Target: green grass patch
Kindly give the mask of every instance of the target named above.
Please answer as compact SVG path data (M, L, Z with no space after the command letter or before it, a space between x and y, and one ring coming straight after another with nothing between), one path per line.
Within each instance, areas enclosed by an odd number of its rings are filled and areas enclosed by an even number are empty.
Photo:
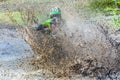
M11 23L11 21L7 14L9 13L0 13L0 22Z
M24 17L24 20L23 20L21 12L1 12L0 15L0 22L2 22L14 24L21 25L21 26L26 25L27 22L26 22L28 18L25 19ZM36 14L35 16L35 20L37 20L37 22L44 22L47 18L47 16L43 13L39 14ZM26 15L25 11L23 15L25 15L26 17Z
M11 17L18 23L16 24L23 25L23 19L22 21L20 12L12 12Z
M118 16L114 15L112 19L113 23L113 27L112 28L116 30L120 29L120 18Z
M119 20L118 15L120 15L120 0L117 0L116 4L115 1L116 0L93 0L89 3L91 4L89 5L91 10L97 13L99 12L102 13L107 16L113 16L111 20L112 20L113 25L112 28L114 28L116 30L120 28L120 18Z
M1 7L2 6L6 6L8 5L13 7L13 6L15 7L12 9L11 7L9 8L10 12L5 11L1 12L0 13L0 22L5 22L10 23L17 24L22 26L27 24L28 22L27 23L28 18L26 18L30 15L34 16L36 18L33 18L39 23L41 23L45 21L48 17L47 15L48 13L44 7L43 8L44 4L41 4L41 7L39 3L46 3L58 1L60 0L26 0L28 1L24 0L23 1L17 0L8 0L5 2L0 2ZM23 5L19 7L20 6L14 6L14 5L15 4L19 4ZM23 8L22 9L19 13L19 8ZM34 20L32 19L30 19L29 22L30 24L30 21ZM25 7L28 5L30 5L30 7ZM31 7L31 5L34 5L34 7ZM27 13L30 12L29 14Z
M115 8L115 4L113 0L92 0L90 3L90 7L92 10L97 12L100 11L104 12L104 9L109 8L107 7L111 8Z
M3 22L10 23L14 23L12 22L13 20L16 21L17 24L22 25L23 25L23 22L21 18L21 14L18 12L1 12L0 15L0 21Z
M120 14L120 0L118 0L115 4L115 0L93 0L90 2L90 6L91 10L95 11L96 12L101 12L108 16L110 15L114 15L114 13L119 14Z

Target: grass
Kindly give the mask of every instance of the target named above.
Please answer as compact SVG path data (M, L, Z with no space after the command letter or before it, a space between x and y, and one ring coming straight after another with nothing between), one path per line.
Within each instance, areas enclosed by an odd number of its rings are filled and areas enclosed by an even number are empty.
M28 17L30 22L31 20L32 22L33 18L29 18L30 16L35 17L34 19L37 20L38 23L42 23L43 22L48 18L47 13L48 15L48 9L45 9L48 7L49 9L49 2L60 1L58 0L43 0L45 1L41 0L21 0L23 1L18 0L14 1L16 0L8 0L5 2L0 2L1 7L2 6L7 6L5 5L13 6L11 7L8 7L9 11L6 11L0 12L0 21L3 22L17 24L23 26L27 24L28 23L27 19L28 21ZM14 6L14 4L18 4L19 5L19 4L22 6L16 6L16 5ZM20 12L19 9L22 9ZM43 4L46 3L48 4ZM14 7L15 8L11 8L13 7Z
M22 20L21 12L1 12L0 15L0 22L11 23L9 24L14 24L14 20L15 22L15 23L19 25L24 26L25 24L24 20ZM47 15L46 17L43 13L42 14L38 14L36 15L36 19L38 22L42 22L46 19ZM26 13L25 12L25 14L26 14Z
M109 16L110 15L114 15L114 12L117 16L118 15L120 14L120 9L119 11L120 7L120 0L118 0L117 5L116 5L114 0L93 0L90 2L90 6L91 10L95 11L96 12L100 12L104 13L104 14Z
M116 7L114 3L114 0L94 0L88 4L82 5L81 2L78 1L77 3L67 3L67 5L73 7L79 12L79 10L83 9L81 8L85 9L85 7L83 6L85 6L89 7L90 5L91 10L93 10L95 12L102 12L108 16L111 15L113 15L113 19L112 20L114 24L113 26L117 26L113 28L118 28L119 25L120 27L119 20L120 19L115 19L114 17L114 13L115 15L119 15L120 13L120 11L115 9L117 8ZM49 11L45 10L47 6L49 9L49 4L50 6L49 2L55 2L55 1L59 2L61 0L43 0L45 1L41 0L23 0L23 2L19 0L8 0L5 2L0 2L0 5L8 5L8 4L10 5L19 4L23 5L23 9L24 7L24 5L34 5L35 6L31 9L32 8L28 8L32 11L34 7L34 10L37 10L32 14L35 16L35 20L36 20L40 23L45 21L48 17L48 15L47 17L48 12ZM23 15L21 15L21 11L20 13L19 10L11 10L9 14L9 12L1 12L0 15L0 21L3 22L11 23L15 23L22 26L25 25L26 25L27 21L25 19L24 21L22 17L24 15L27 16L27 9L23 10L25 11ZM41 10L41 12L37 12L40 8ZM39 4L41 3L49 3L47 4ZM16 9L20 9L16 6L15 5ZM118 5L120 5L120 1L119 0Z
M117 15L120 15L120 0L118 0L117 5L116 7L114 0L93 0L91 1L89 7L90 5L91 10L97 13L101 13L107 16L112 16L111 22L112 20L113 24L112 28L116 30L120 28L120 19L115 17L117 17Z
M93 11L100 12L98 11L102 12L100 11L104 12L104 9L108 8L107 7L111 8L115 8L114 1L112 0L92 0L90 3L90 7Z
M0 21L3 22L12 23L11 16L12 18L12 19L16 21L16 23L20 24L18 25L23 25L23 20L22 22L21 16L19 12L9 12L11 13L7 12L1 12L0 15Z
M113 23L113 27L112 28L116 30L120 29L120 18L115 15L114 15L112 19Z

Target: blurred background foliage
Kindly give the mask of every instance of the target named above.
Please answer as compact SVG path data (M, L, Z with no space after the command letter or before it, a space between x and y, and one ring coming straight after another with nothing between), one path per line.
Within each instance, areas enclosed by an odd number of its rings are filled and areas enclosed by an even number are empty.
M51 7L61 3L63 6L63 7L67 6L68 7L73 7L79 14L81 9L82 10L86 9L89 11L97 13L101 13L105 15L106 16L112 16L112 20L114 24L115 29L116 28L119 28L120 24L120 18L118 17L120 13L120 0L84 0L81 4L81 0L6 0L2 0L0 3L1 10L0 11L0 22L5 22L15 24L21 26L30 25L34 23L35 22L40 23L44 21L48 18L49 10ZM84 1L84 5L83 3ZM88 9L86 8L90 8Z
M96 12L97 13L101 13L106 16L111 16L112 19L111 19L113 23L112 28L116 29L116 30L120 28L120 0L91 0L90 3L90 5L89 5L92 11Z

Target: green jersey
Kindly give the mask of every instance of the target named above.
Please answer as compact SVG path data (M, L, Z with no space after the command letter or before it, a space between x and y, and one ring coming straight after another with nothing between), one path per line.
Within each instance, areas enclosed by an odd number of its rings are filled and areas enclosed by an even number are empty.
M42 24L44 28L45 27L48 27L50 30L51 26L51 23L56 19L52 18L47 20Z

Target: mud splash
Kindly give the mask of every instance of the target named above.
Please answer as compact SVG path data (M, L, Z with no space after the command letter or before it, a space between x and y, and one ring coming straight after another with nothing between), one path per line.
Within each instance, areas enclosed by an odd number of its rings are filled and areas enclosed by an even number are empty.
M35 36L33 37L29 37L28 35L28 41L32 42L31 44L36 52L42 56L42 59L34 61L33 60L34 65L38 67L38 69L42 69L40 65L42 64L44 68L48 69L50 71L58 77L65 77L72 76L75 74L80 74L83 76L88 76L94 78L100 78L104 76L106 76L104 79L108 79L106 75L114 73L110 70L113 70L118 71L117 76L119 72L119 68L117 68L117 67L119 63L115 60L118 59L118 53L116 52L116 48L114 48L108 38L109 38L108 33L106 33L106 30L104 30L103 26L98 25L93 23L92 24L90 20L85 20L81 15L81 17L74 11L70 13L66 13L71 11L71 8L64 8L62 10L65 22L65 25L61 27L61 31L60 32L59 37L50 39L42 35L39 35L42 33L38 32L37 31L37 35L34 35L35 32L30 29L28 29L27 33L30 33L31 36ZM34 45L33 42L37 42ZM32 34L29 32L33 32ZM42 63L40 62L43 61Z

